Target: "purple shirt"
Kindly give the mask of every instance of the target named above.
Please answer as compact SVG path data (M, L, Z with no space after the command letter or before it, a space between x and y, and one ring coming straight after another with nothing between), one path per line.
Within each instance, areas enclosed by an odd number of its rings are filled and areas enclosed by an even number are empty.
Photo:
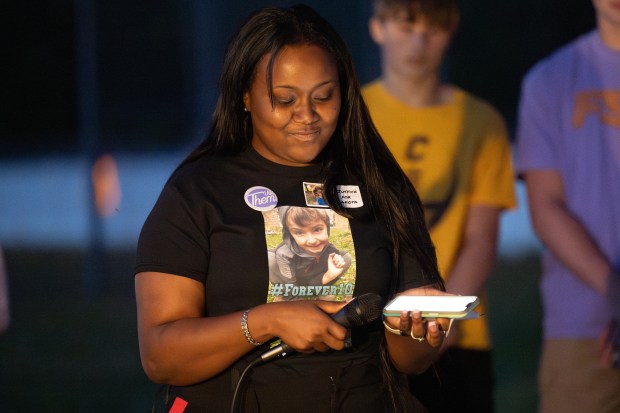
M540 169L552 169L561 172L568 207L587 229L609 261L620 267L620 51L614 51L605 46L597 31L592 31L563 47L539 63L527 74L522 87L517 138L517 168L519 172ZM605 299L581 281L567 269L550 253L546 251L543 258L543 272L541 287L544 312L544 338L592 338L598 336L610 318L610 310Z

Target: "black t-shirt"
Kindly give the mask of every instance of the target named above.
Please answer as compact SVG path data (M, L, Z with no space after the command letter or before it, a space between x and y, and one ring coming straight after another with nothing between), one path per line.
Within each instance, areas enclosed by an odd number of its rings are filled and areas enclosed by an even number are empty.
M156 204L147 219L140 235L135 272L154 271L192 278L205 283L206 303L205 316L216 316L247 309L269 301L270 291L266 218L260 208L264 205L246 202L248 189L265 188L277 197L277 206L309 206L306 194L309 184L321 182L321 166L291 167L269 162L250 148L238 155L230 157L202 157L179 168L165 186ZM330 412L336 402L340 407L334 411L354 411L359 405L364 411L375 402L377 406L385 406L385 394L382 390L378 347L384 331L380 321L353 331L353 347L344 351L321 354L294 354L254 368L242 398L245 411L287 411L287 406L294 411ZM387 300L395 272L392 265L391 242L382 223L373 219L367 207L365 188L357 181L340 183L356 189L354 219L348 220L354 251L355 265L347 285L352 286L355 297L372 291ZM185 411L229 411L234 384L243 368L256 355L252 354L213 379L191 386L171 388L171 403L177 395L190 403ZM407 256L401 259L398 291L427 284L415 259ZM270 197L267 202L276 205Z

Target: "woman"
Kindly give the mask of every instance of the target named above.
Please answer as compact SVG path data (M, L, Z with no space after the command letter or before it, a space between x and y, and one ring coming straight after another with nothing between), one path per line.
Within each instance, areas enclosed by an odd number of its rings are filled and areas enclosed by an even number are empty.
M305 5L287 9L267 8L252 15L233 38L227 50L220 80L220 94L210 135L173 173L145 224L140 237L135 278L141 360L149 379L166 385L166 411L205 412L230 411L233 400L243 412L411 411L399 395L392 372L411 373L426 369L443 341L448 323L444 318L424 323L418 312L385 319L386 330L380 321L349 331L330 317L354 296L375 292L386 300L394 294L442 294L435 258L417 195L374 129L364 105L349 52L340 37L328 23ZM323 184L328 205L349 220L357 264L350 290L340 292L339 301L295 300L267 303L269 279L266 239L268 225L261 212L279 206L305 206L304 183ZM269 348L267 343L278 338L297 351L293 354L254 366L257 357Z

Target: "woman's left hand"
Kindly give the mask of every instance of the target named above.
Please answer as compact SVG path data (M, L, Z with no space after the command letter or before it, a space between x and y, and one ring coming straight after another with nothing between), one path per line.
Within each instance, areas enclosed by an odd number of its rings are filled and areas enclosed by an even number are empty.
M402 335L407 335L420 343L425 342L432 347L438 347L442 345L446 339L450 323L450 320L445 318L438 318L426 319L421 317L421 312L416 310L411 312L403 311L399 318L393 317L388 318L399 320L398 324Z
M386 317L386 322L402 332L400 333L408 335L413 339L421 343L425 342L432 347L439 347L443 344L450 327L451 320L446 318L422 318L420 311L416 310L409 312L404 310L399 317ZM432 288L424 287L421 288L409 289L398 295L452 295L440 290Z
M386 327L390 332L386 333L389 354L392 362L398 371L405 374L420 374L427 369L440 353L440 349L444 342L450 326L450 319L444 318L434 318L422 319L420 311L412 309L414 311L404 311L398 316L385 318ZM427 287L405 290L402 295L452 295L435 288Z

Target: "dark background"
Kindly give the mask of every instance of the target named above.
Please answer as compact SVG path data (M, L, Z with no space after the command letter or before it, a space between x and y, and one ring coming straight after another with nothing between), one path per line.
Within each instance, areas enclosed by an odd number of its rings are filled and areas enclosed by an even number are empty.
M4 38L2 91L3 109L0 113L0 164L46 156L93 157L100 153L146 154L190 149L204 137L217 94L217 79L226 40L250 10L267 4L284 5L292 2L247 0L161 0L76 0L18 1L3 1L2 21L8 35ZM99 251L98 261L85 248L67 248L52 244L41 247L3 245L9 277L12 323L8 331L0 334L0 412L149 412L156 386L147 380L139 364L132 277L133 249L121 248ZM461 0L461 25L443 71L446 79L490 101L501 111L513 131L521 77L535 62L559 46L593 27L593 11L589 0ZM496 359L498 413L536 411L535 373L540 339L540 309L537 288L539 270L536 252L516 258L501 257L489 284L491 303L490 316ZM378 51L366 32L371 0L319 0L308 2L336 26L351 48L362 84L379 76ZM84 271L95 267L104 275L97 289L84 288ZM0 180L0 196L7 196Z
M253 1L144 0L70 1L66 0L24 1L4 1L3 13L10 36L4 51L3 109L0 115L0 157L55 153L76 153L84 149L83 137L78 136L79 122L96 122L95 151L130 151L163 150L186 145L193 146L201 139L208 125L217 94L217 80L225 43L235 28L251 9L268 4L292 4L284 1ZM557 47L594 26L590 0L461 0L461 26L448 57L444 72L446 79L490 101L504 114L509 124L513 126L521 78L533 63ZM367 34L367 22L371 9L371 0L317 0L308 2L336 26L350 46L362 84L379 76L378 51ZM95 113L80 121L80 91L88 95ZM78 39L91 39L84 48L80 49ZM85 67L85 57L93 58L93 67ZM78 76L84 68L88 72L86 81ZM94 4L91 18L87 12L89 3Z

